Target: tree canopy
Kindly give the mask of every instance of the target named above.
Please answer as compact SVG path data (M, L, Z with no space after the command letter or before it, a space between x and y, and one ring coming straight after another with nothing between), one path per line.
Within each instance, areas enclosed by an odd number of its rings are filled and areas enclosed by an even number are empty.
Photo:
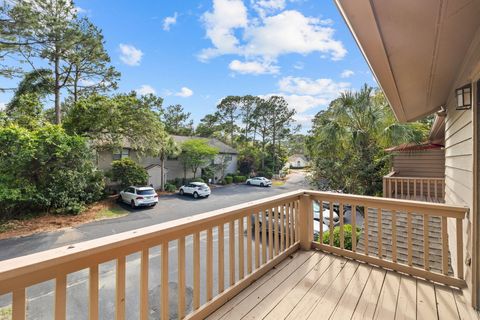
M377 195L382 191L382 177L389 171L389 155L383 150L393 145L410 142L422 142L427 137L429 126L423 123L399 124L396 120L382 92L371 88L365 85L361 90L342 93L340 97L331 102L328 109L320 112L315 116L312 129L308 138L307 144L313 167L313 180L318 187L358 194Z
M181 148L180 159L183 164L185 169L189 169L192 171L194 179L196 177L197 171L200 167L208 164L219 152L217 148L213 147L208 144L208 140L204 139L190 139L181 144Z

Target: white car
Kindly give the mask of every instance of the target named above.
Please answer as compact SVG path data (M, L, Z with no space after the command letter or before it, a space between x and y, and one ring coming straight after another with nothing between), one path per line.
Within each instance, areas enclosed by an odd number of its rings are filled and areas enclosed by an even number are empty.
M192 196L196 199L200 197L208 197L211 193L211 191L208 185L204 183L200 182L192 182L180 187L179 191L180 195L189 194L194 195Z
M272 185L272 181L264 177L253 177L255 178L251 178L247 179L246 184L249 185L255 185L263 187L271 186Z
M139 187L131 186L121 191L119 197L119 201L129 204L133 208L141 206L155 206L158 202L158 195L152 187Z

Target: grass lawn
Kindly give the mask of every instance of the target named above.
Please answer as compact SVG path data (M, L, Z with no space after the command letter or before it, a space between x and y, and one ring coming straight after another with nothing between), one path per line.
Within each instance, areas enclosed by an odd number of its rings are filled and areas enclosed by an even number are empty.
M116 206L114 207L108 207L103 209L98 212L97 213L95 217L96 220L107 219L116 218L124 216L128 214L128 211L120 207Z
M272 182L272 186L283 186L285 183L285 181L279 180L275 180L273 181Z
M7 307L0 308L0 320L10 320L12 317L12 307L10 306L5 306Z

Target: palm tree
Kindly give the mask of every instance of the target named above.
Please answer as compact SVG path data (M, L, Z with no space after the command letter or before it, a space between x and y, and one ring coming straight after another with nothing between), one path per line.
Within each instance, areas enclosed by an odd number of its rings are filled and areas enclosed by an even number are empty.
M315 164L315 175L328 179L331 187L354 193L367 194L376 194L381 188L381 178L388 168L389 158L384 149L393 145L413 142L418 143L427 137L428 126L422 123L402 124L397 122L382 92L365 85L360 91L353 92L349 91L342 93L339 98L331 102L328 110L320 112L315 118L309 142L309 150Z
M165 131L161 137L161 145L159 151L159 157L161 168L161 191L165 191L165 163L166 159L170 156L174 156L179 154L181 150L179 146L175 142Z

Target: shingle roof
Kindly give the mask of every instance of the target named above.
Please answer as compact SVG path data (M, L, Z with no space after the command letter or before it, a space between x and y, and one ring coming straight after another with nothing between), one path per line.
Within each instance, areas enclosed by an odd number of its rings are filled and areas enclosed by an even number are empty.
M185 136L171 135L172 138L176 143L181 144L187 141L195 139L203 139L207 140L209 145L215 147L219 150L219 153L230 154L238 154L237 150L221 141L215 138L205 138L193 136Z

